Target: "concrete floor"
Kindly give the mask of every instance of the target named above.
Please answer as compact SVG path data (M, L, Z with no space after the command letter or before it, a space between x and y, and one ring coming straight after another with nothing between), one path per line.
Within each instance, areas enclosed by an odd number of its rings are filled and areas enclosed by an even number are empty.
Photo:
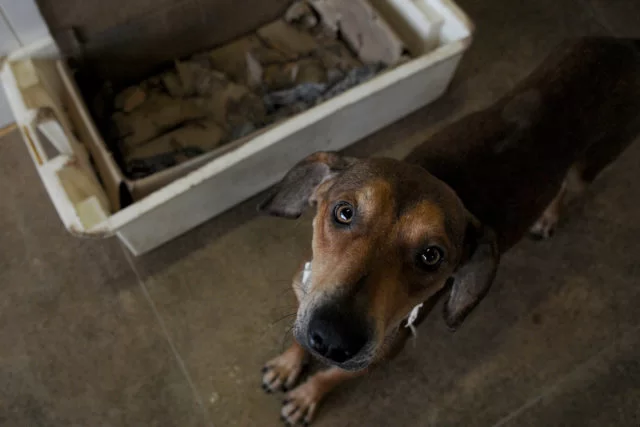
M0 139L0 416L0 426L277 426L280 400L261 391L259 370L263 362L280 352L289 324L277 320L294 310L289 280L310 238L309 216L297 222L255 216L253 199L143 258L131 259L116 240L81 241L65 233L17 134ZM336 392L324 403L315 426L640 426L640 264L640 202L640 143L636 142L593 186L550 242L521 241L503 260L494 289L458 333L448 333L436 311L421 326L418 341L392 363ZM448 94L431 106L352 147L350 153L401 155L443 124L498 97L526 73L564 36L611 32L640 38L640 2L629 0L531 0L516 2L489 0L459 0L478 26L475 40Z

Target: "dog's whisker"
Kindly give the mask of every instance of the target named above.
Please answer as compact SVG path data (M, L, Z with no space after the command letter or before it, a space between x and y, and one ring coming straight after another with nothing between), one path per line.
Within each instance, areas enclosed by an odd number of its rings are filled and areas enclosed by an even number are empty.
M296 316L297 312L295 312L293 313L287 314L282 316L271 323L271 327L272 326L283 320Z
M289 333L293 330L295 324L292 324L285 332L282 339L281 350L282 351L284 351L286 338Z
M295 284L297 285L294 285L295 290L299 291L301 293L306 296L307 295L307 291L302 286Z

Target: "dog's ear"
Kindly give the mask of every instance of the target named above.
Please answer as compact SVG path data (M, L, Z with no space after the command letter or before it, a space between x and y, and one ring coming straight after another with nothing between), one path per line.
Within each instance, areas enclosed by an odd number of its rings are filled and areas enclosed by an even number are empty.
M268 196L258 207L258 211L275 216L287 218L298 218L310 203L315 192L321 184L334 177L354 163L355 159L341 156L333 152L317 152L307 157L292 168L285 176L280 183L276 185Z
M465 235L465 253L462 261L452 278L453 282L449 297L444 306L444 320L451 329L457 328L471 311L481 300L485 296L494 280L499 261L499 253L495 233L488 227L480 223L476 218L470 214Z

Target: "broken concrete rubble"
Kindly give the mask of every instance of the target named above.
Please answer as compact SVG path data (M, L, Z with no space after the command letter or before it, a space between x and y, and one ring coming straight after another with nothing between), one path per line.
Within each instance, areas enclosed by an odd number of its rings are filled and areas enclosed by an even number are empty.
M165 73L161 76L161 80L165 89L170 96L177 98L185 96L185 91L182 85L182 83L176 72L170 71Z
M327 84L321 83L303 83L290 89L272 92L266 95L263 100L268 112L271 114L275 113L279 108L296 105L302 103L306 105L313 105L327 90Z
M114 103L116 108L123 111L127 113L132 111L139 106L144 102L146 98L146 94L144 90L140 87L133 86L126 89L122 92L115 98Z
M262 66L260 62L255 58L251 52L246 52L245 57L247 76L247 84L250 88L255 89L260 87L263 81L264 71Z
M284 55L289 60L294 60L302 56L309 55L319 48L318 41L309 33L297 28L283 20L278 20L257 30L258 37L267 45L272 47Z
M119 148L123 156L125 172L129 178L138 179L189 160L195 156L211 151L224 144L250 134L263 127L306 110L373 77L394 60L398 46L394 40L383 40L379 51L372 53L369 44L383 36L365 31L365 43L360 43L361 50L354 53L339 36L343 33L352 36L362 29L347 29L345 25L362 25L360 19L348 19L334 12L340 8L340 4L330 1L310 0L294 2L283 18L266 25L247 35L209 52L197 54L188 59L175 61L173 68L122 91L114 97L112 121ZM339 26L340 32L327 30L333 25ZM347 16L355 10L352 6L346 6ZM379 57L384 61L370 61Z
M162 93L151 93L143 104L130 113L120 112L115 113L112 117L117 134L126 149L137 146L166 132L186 122L199 119L205 118L208 112L192 99L174 98Z
M371 64L350 71L343 77L332 84L320 83L306 83L300 84L290 89L272 92L266 95L263 99L265 105L269 113L279 115L278 112L281 108L291 108L297 112L310 108L326 100L336 96L355 86L364 82L370 79L384 69L384 65L380 64Z
M163 152L167 152L190 147L195 147L205 152L210 151L220 146L226 137L226 132L216 123L210 120L195 121L136 147L134 147L126 154L129 159L142 158L154 156Z
M211 67L227 75L232 80L239 83L245 83L248 74L246 67L246 52L252 53L257 60L261 62L255 51L263 47L261 42L254 34L229 43L210 52L209 56L211 60ZM275 53L273 54L280 60L285 59Z
M337 41L333 41L324 44L317 53L318 58L320 59L327 70L338 70L344 72L362 66L363 62L353 55L343 43Z
M228 84L228 79L225 74L214 70L199 61L176 61L175 67L185 96L209 96L212 92L222 90Z
M319 20L312 8L306 1L299 1L292 4L285 13L284 20L289 23L298 24L307 29L315 27L319 22Z
M320 59L312 58L300 60L297 64L297 67L294 80L295 84L312 83L322 83L327 82L328 79L327 70Z
M402 55L404 50L404 44L387 23L383 20L372 6L365 0L308 0L321 17L321 22L328 30L337 34L339 32L344 39L357 54L362 61L369 63L381 62L387 65L395 65Z
M133 149L127 156L128 160L126 166L128 175L134 178L141 178L166 168L174 166L219 147L224 141L227 133L218 125L210 119L191 123Z

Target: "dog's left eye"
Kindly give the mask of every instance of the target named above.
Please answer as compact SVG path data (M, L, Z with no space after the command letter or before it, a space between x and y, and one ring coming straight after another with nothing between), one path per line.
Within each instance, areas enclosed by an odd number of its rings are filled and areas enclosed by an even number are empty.
M354 215L355 210L353 206L346 202L340 202L335 206L333 214L335 221L339 223L344 225L348 225L352 222Z
M444 257L442 249L436 246L429 246L420 253L418 257L418 261L422 267L431 270L435 270L442 262Z

